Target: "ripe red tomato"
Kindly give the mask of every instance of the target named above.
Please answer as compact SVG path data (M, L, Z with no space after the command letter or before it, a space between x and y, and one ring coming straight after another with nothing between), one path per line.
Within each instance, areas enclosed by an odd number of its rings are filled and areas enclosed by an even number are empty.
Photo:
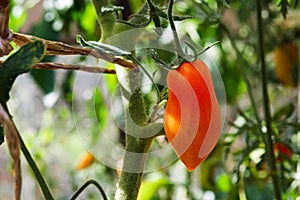
M222 122L220 108L215 93L212 78L209 70L205 63L199 59L195 60L197 61L191 62L184 61L176 70L168 71L167 82L169 93L164 119L164 125L166 136L170 142L176 153L184 164L187 166L188 171L192 171L210 154L217 142L222 128Z
M284 144L280 142L276 142L273 146L276 156L276 161L278 162L282 162L286 159L289 158L291 158L293 154L293 151L288 147Z

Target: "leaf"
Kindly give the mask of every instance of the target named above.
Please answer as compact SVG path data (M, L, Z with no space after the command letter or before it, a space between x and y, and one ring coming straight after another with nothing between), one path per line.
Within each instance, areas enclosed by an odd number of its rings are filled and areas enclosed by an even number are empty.
M106 5L107 6L102 6L101 9L101 13L104 14L112 12L115 12L124 10L124 7L120 6Z
M131 52L124 50L118 47L102 43L93 41L85 41L81 36L77 35L76 39L77 43L78 43L83 46L89 47L98 51L101 52L113 55L114 56L118 56L131 55Z
M217 178L216 183L217 188L221 191L225 193L229 193L231 188L231 179L229 175L225 173L220 174Z
M68 105L72 107L73 95L73 90L74 76L74 72L73 70L68 72L67 72L63 80L61 87L63 94L63 96L65 100L68 104Z
M291 104L288 104L282 107L278 110L275 113L273 117L273 120L276 121L281 121L286 119L290 117L293 113L295 109L293 105L294 104L289 103Z
M278 7L280 7L280 10L284 18L286 18L286 16L288 12L288 7L290 6L288 2L288 0L280 0L280 3L279 1Z
M47 93L53 92L55 84L55 71L53 70L34 69L30 71L30 74L34 80L36 84L40 87L44 94L49 94ZM59 32L53 30L52 23L50 23L44 19L43 18L40 22L32 27L31 30L30 34L44 39L51 40L56 40L59 36ZM42 61L43 62L51 62L54 60L55 56L45 56Z
M40 61L44 56L44 54L46 50L46 48L42 41L34 41L27 44L22 47L8 58L7 59L0 68L0 102L3 104L4 108L6 103L9 99L9 92L17 76L21 74L29 71L32 65Z
M226 8L230 8L230 6L227 2L226 0L218 0L219 2L223 4Z
M55 84L55 74L53 70L48 70L34 69L33 71L32 69L30 73L33 78L37 84L42 90L44 94L48 94L52 92L53 92Z
M170 187L174 185L171 182L165 178L160 178L152 181L148 180L146 180L142 182L140 190L138 196L137 200L149 200L153 199L154 196L156 191L161 188L166 187Z
M93 112L95 112L97 119L98 122L100 127L104 127L106 123L107 115L107 108L105 104L105 101L103 95L102 95L100 90L98 88L94 90L93 95L93 99L92 99L94 106L93 104L95 111Z

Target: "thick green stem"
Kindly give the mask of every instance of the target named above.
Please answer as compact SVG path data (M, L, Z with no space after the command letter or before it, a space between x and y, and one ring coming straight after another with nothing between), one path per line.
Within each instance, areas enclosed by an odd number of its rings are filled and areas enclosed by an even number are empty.
M133 200L137 199L138 194L140 186L142 181L144 168L145 168L145 164L147 160L147 155L149 147L151 143L151 138L138 138L127 134L126 141L126 146L122 171L117 191L115 197L116 200Z
M274 191L275 196L276 200L281 200L281 189L280 187L278 173L276 165L273 147L272 135L272 121L270 107L270 103L268 95L267 80L267 71L265 62L264 47L263 29L262 24L262 19L261 14L262 10L261 5L262 0L256 0L257 8L257 23L258 35L259 53L261 65L261 72L263 95L264 110L266 126L266 134L263 135L266 147L267 159L270 172L272 179Z
M148 118L145 111L143 96L141 90L141 86L139 73L139 69L137 68L130 70L125 69L117 66L117 74L119 81L121 84L121 92L123 99L123 104L125 112L126 145L123 162L123 165L121 175L115 197L116 200L133 200L137 199L138 193L142 179L146 161L147 161L148 153L152 138L150 137L143 137L143 128L146 124L147 126Z

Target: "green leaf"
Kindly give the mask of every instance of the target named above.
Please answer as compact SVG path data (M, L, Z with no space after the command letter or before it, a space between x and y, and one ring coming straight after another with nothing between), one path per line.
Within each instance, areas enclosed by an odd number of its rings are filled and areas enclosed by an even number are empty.
M113 55L114 56L118 56L131 55L131 52L125 50L118 47L102 43L93 41L85 41L81 36L77 35L76 39L77 43L78 43L83 46L89 47L98 51L101 52Z
M100 127L104 127L106 123L107 113L107 108L105 104L105 101L102 94L101 93L101 92L98 88L94 90L93 97L93 102L96 115L98 123L99 123Z
M229 175L225 173L220 174L217 178L216 183L217 188L221 191L225 193L228 193L230 191L231 187L231 179Z
M35 69L30 71L30 74L34 80L36 84L40 87L44 94L47 94L53 91L55 86L55 74L54 70ZM34 25L31 29L31 35L33 35L44 39L51 40L56 40L59 36L59 32L53 30L52 23L50 23L43 18L38 24ZM41 62L51 62L54 60L55 56L45 56Z
M286 18L286 16L288 12L288 7L290 6L288 2L288 0L280 0L280 3L279 1L278 7L280 7L280 10L284 18Z
M68 105L72 107L73 95L73 91L74 75L74 71L71 71L67 72L63 80L61 87L63 94L63 96L65 100L68 104Z
M161 188L166 187L164 188L169 187L173 186L173 185L170 181L165 178L160 178L152 181L148 180L146 180L142 182L140 190L138 196L137 200L149 200L153 199L154 196L156 191Z
M274 115L273 118L274 121L281 121L286 119L290 117L293 113L295 109L293 105L294 104L288 103L290 104L287 104L277 110Z
M230 8L230 6L227 2L226 0L217 0L225 6L225 7Z
M116 93L118 81L116 76L111 76L107 77L109 76L104 76L105 82L106 80L108 90L110 94L113 94L115 91Z
M38 85L42 90L44 94L48 94L54 90L55 82L55 74L53 70L52 71L48 70L34 69L35 70L31 70L30 74Z
M44 56L44 54L46 50L46 48L42 41L34 41L27 44L22 47L8 58L7 59L0 68L0 101L4 106L9 99L9 93L12 86L14 82L18 75L28 72L31 68L32 65L40 61Z

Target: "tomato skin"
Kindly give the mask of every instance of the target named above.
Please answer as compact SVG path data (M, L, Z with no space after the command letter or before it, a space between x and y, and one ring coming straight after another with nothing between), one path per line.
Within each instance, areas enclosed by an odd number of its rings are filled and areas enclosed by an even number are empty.
M297 68L299 64L298 47L292 43L285 43L273 50L274 54L275 72L277 78L283 85L288 86L296 86L297 84Z
M169 72L167 78L167 83L169 90L169 95L164 118L164 125L166 136L181 160L186 166L189 171L193 171L209 154L213 149L217 142L222 128L222 122L220 108L215 93L213 83L210 72L205 63L198 58L195 62L184 62L175 70Z

